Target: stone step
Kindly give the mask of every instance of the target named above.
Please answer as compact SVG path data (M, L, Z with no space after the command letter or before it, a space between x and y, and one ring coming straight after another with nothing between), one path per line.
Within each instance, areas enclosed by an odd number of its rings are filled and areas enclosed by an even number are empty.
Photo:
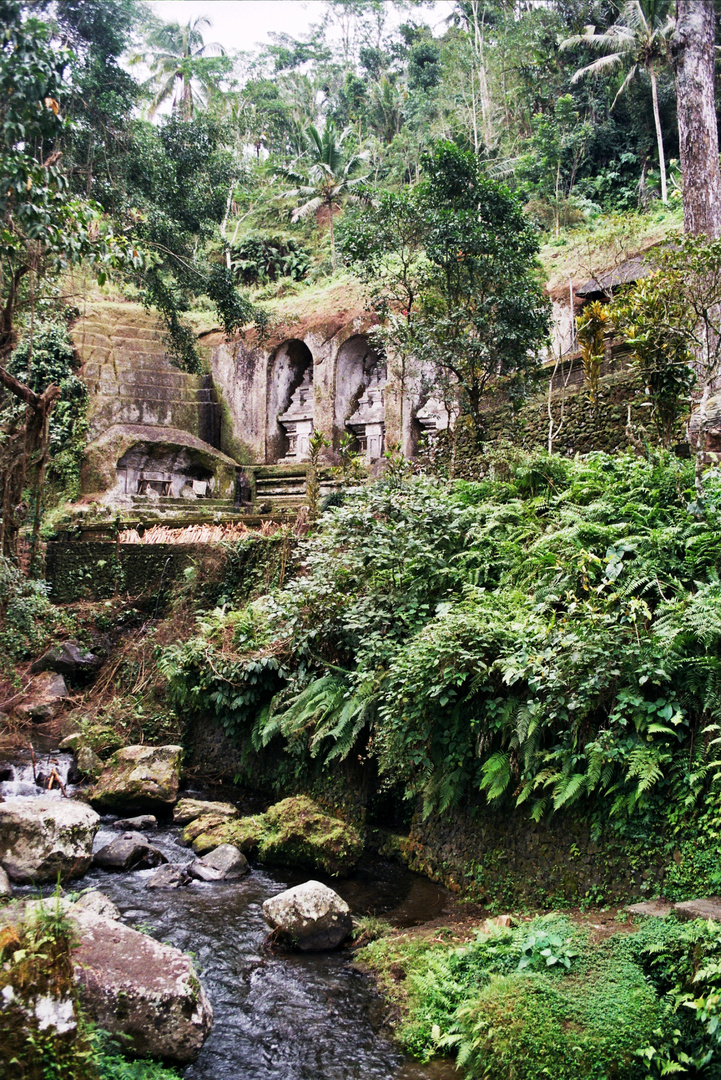
M256 494L257 498L280 498L298 495L305 496L306 488L305 482L297 484L284 485L265 483L256 483Z

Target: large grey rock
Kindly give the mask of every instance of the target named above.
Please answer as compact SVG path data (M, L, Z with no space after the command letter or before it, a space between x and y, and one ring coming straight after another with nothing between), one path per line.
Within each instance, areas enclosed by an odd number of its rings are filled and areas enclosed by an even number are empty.
M331 889L319 882L312 880L281 893L265 901L263 905L264 917L281 939L303 951L318 951L336 948L348 937L352 928L350 909L344 900Z
M195 1061L211 1029L213 1020L212 1009L189 958L181 952L121 923L103 918L92 913L72 910L69 915L77 930L79 943L74 952L75 979L79 986L81 1001L98 1027L111 1033L127 1035L133 1055L166 1059L181 1064Z
M206 865L201 860L197 860L188 865L188 872L192 878L205 882L215 882L223 879L223 875L222 871Z
M31 664L31 672L36 673L48 671L71 677L84 676L92 674L101 666L101 659L71 640L53 646Z
M721 921L721 897L716 896L675 903L673 909L678 917L685 920L699 919Z
M68 697L68 690L64 679L62 675L46 672L34 677L24 695L22 702L16 706L14 710L17 716L23 719L29 719L35 722L45 722L54 718L58 711L64 699Z
M223 880L237 880L249 872L248 860L238 848L230 844L222 844L198 860L207 867L219 871Z
M186 867L168 863L159 867L149 879L146 884L146 889L173 889L185 886L191 883L191 876Z
M94 857L94 864L103 869L120 872L133 871L155 867L167 862L166 856L157 848L149 844L146 838L142 834L134 832L127 832L113 840L98 851Z
M114 827L126 830L139 830L143 831L157 828L157 820L155 816L151 815L141 815L131 818L119 819L113 823Z
M93 841L100 823L99 815L84 803L50 795L32 798L10 798L0 803L0 863L13 881L24 882L55 880L59 875L62 880L80 876L90 869Z
M72 910L77 911L87 911L105 918L113 920L117 920L121 918L121 913L117 907L106 895L99 891L95 890L90 890L83 893L74 904Z
M239 816L239 812L236 807L228 803L206 801L188 798L183 798L178 801L173 813L173 824L185 825L206 814L213 814L219 819L231 819Z
M182 760L182 747L175 745L158 746L129 746L115 752L105 766L90 796L92 803L105 811L134 814L165 809L169 810L177 800Z

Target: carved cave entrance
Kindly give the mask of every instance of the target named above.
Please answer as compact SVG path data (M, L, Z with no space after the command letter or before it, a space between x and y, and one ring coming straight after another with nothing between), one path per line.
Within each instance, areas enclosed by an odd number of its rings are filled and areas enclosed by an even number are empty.
M266 461L270 463L302 461L308 459L308 440L313 429L313 357L308 347L300 339L293 339L283 343L276 352L271 362L268 387L267 413Z

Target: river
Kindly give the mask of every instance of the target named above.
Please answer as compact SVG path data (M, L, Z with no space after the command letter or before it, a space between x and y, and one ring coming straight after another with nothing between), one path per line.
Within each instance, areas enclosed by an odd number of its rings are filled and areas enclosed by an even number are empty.
M214 1027L196 1063L184 1069L186 1080L439 1080L457 1075L449 1063L420 1064L405 1057L382 1030L383 1005L367 976L355 970L349 950L312 954L272 951L263 946L268 930L262 915L263 900L310 877L308 873L252 865L252 872L238 883L200 883L174 890L148 890L145 886L153 870L116 874L94 869L67 889L98 888L113 900L127 923L192 954L198 973L214 1008ZM378 914L399 926L411 926L440 915L449 897L443 889L395 864L381 859L368 859L351 878L338 881L314 875L339 891L356 915ZM29 761L16 761L5 774L0 773L0 795L38 795ZM166 824L146 835L175 864L191 862L193 854L180 844L178 828ZM48 776L52 765L65 780L72 760L67 754L38 755L36 771ZM96 850L117 834L110 819L104 819L95 843Z

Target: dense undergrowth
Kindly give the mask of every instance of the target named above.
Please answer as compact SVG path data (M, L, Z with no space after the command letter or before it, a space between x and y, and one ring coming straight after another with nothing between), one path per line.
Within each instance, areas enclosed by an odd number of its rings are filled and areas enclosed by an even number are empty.
M347 496L344 505L326 511L316 535L302 543L296 574L284 587L246 605L221 607L201 617L195 638L165 650L160 663L177 706L215 714L229 733L255 750L272 744L299 771L310 756L326 763L358 754L376 764L383 784L400 789L409 801L422 795L426 812L445 812L464 797L482 791L492 802L522 804L535 819L574 804L638 837L673 832L701 815L712 835L717 812L715 744L719 711L719 525L721 478L708 474L704 506L692 501L692 467L662 453L650 460L597 453L575 460L518 453L491 459L487 480L443 484L424 478L391 477Z
M364 948L359 959L374 972L398 1014L397 1037L408 1052L423 1058L456 1051L461 1069L468 1077L523 1080L587 1080L592 1077L634 1080L677 1073L714 1079L721 1076L721 1049L718 1022L721 939L717 925L700 921L683 925L671 919L649 919L633 933L622 932L595 943L590 929L551 913L514 929L491 927L460 943L443 929L431 937L400 934L379 939Z

